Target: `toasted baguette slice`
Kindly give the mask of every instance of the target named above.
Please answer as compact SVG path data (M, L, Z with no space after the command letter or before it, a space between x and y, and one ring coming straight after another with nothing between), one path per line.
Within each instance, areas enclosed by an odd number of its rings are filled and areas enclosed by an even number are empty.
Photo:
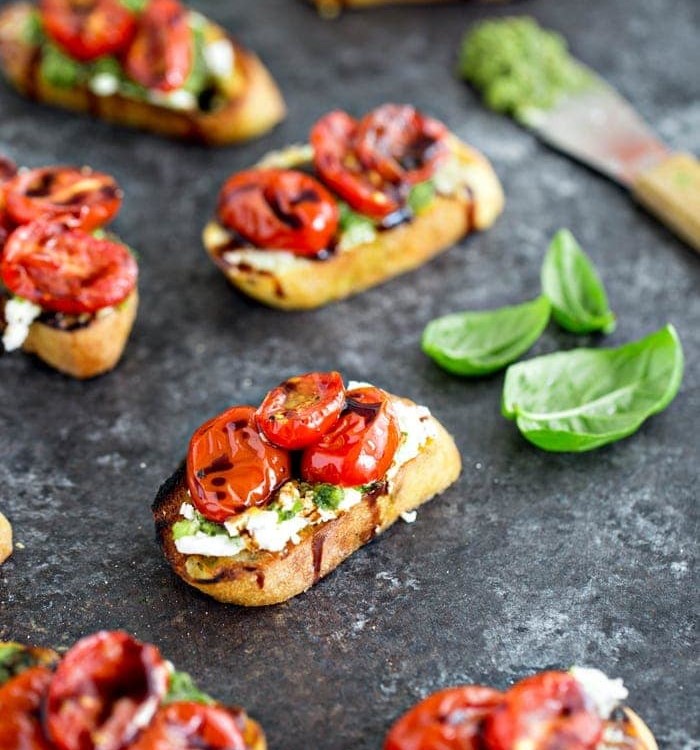
M302 530L299 544L289 544L282 552L244 551L233 557L212 557L180 554L173 541L172 526L178 519L180 507L188 498L184 466L180 467L161 487L153 505L157 537L167 558L174 570L184 581L222 602L248 606L261 606L279 603L303 592L337 567L344 559L393 524L401 514L413 510L444 490L456 480L461 470L461 458L453 440L440 423L431 416L435 434L416 457L403 465L392 482L389 494L362 498L361 502L334 519Z
M84 85L68 88L61 88L50 84L41 76L39 68L40 48L29 43L24 36L27 20L33 9L32 4L20 2L11 4L0 11L0 68L10 83L22 94L38 101L64 108L90 114L113 123L144 129L162 135L214 145L220 145L248 140L265 133L284 118L286 110L282 95L267 69L256 55L239 45L221 28L210 22L211 41L220 38L229 38L235 50L236 72L242 83L235 92L228 92L226 104L210 112L198 111L179 111L120 94L97 96Z
M659 750L656 741L651 731L644 721L630 708L625 707L622 709L623 715L621 719L606 721L606 737L600 750Z
M314 260L272 250L263 251L271 260L260 267L245 261L231 263L226 260L227 232L217 221L211 221L204 229L203 240L207 252L233 285L249 296L273 307L289 310L315 308L352 295L419 267L454 244L471 231L484 230L492 225L503 209L504 199L502 188L488 160L453 136L449 141L453 154L468 175L466 188L449 197L437 195L428 207L408 222L391 229L378 232L376 240L338 251L326 260ZM280 262L273 262L276 254Z
M0 512L0 565L11 556L13 549L13 541L12 526L6 517Z
M28 335L22 346L24 351L34 354L51 366L65 374L80 379L87 379L104 373L115 367L124 349L136 316L138 305L138 294L136 289L108 315L94 317L87 325L70 330L62 330L37 320L31 324Z

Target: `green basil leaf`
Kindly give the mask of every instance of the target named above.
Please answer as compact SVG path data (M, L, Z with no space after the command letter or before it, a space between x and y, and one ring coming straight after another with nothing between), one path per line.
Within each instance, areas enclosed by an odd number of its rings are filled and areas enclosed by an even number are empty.
M196 686L190 675L184 672L174 671L170 677L169 688L163 702L167 704L175 702L184 701L194 702L208 705L216 703L213 699L203 692Z
M616 441L635 432L648 417L663 410L677 394L682 379L684 362L681 344L674 327L669 325L639 340L617 348L599 349L578 349L543 356L511 366L506 373L502 402L502 412L505 417L515 420L524 437L542 449L559 452L582 452Z
M416 215L426 209L433 201L436 192L434 184L430 179L412 186L407 197L407 204L413 214Z
M40 67L40 74L48 83L58 88L71 88L89 79L90 69L88 65L78 62L64 53L54 43L47 43L43 45Z
M423 351L445 369L455 374L469 376L485 375L501 369L512 362L529 349L539 337L546 326L550 315L550 304L544 295L522 304L488 311L455 313L430 321L423 334L422 341Z
M354 211L344 202L340 201L338 204L339 210L339 224L341 236L340 245L341 249L348 249L357 245L371 242L375 240L377 235L377 231L373 220L366 216Z
M609 333L613 331L616 325L615 316L610 309L605 289L591 261L568 230L563 228L555 234L545 257L541 273L542 292L551 300L553 318L561 327L574 333L587 333L598 331Z
M126 8L134 13L141 13L145 8L148 3L148 0L119 0L120 3Z
M344 497L344 493L342 488L331 484L319 484L314 487L314 496L313 500L315 505L320 508L326 510L336 510Z

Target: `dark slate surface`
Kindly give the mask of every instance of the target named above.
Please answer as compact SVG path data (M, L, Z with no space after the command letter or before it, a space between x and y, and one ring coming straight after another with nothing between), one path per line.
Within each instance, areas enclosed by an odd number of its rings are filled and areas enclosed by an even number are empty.
M115 229L141 252L142 308L125 357L116 372L90 383L72 382L20 353L0 359L0 506L14 524L19 548L0 572L0 637L63 646L98 628L122 627L159 644L165 654L223 700L244 703L268 730L271 748L341 750L378 748L392 720L425 693L454 683L480 681L501 687L535 670L584 662L626 678L633 704L646 717L666 750L699 748L697 659L693 651L698 587L693 567L697 529L700 324L700 259L629 201L621 189L543 147L515 125L483 110L470 92L450 75L461 30L478 17L508 12L506 8L467 5L373 11L326 24L295 0L207 1L195 5L232 28L267 60L287 94L291 116L277 131L246 147L211 151L157 139L27 103L0 86L0 148L21 163L34 166L55 162L85 163L116 174L127 196ZM429 405L456 436L465 461L461 482L421 512L415 525L398 524L308 593L286 604L254 612L216 604L178 581L164 564L154 541L149 505L160 482L178 465L193 427L233 402L254 402L286 375L317 368L338 368L351 378L367 379ZM223 178L275 146L303 139L314 118L335 105L358 113L387 99L413 101L434 113L491 157L508 193L507 212L489 233L473 237L420 271L327 309L303 314L276 313L238 297L203 255L199 235ZM673 405L625 442L585 455L551 456L528 445L498 413L502 375L469 383L444 374L419 352L421 328L432 318L452 310L510 304L537 294L540 262L548 239L559 226L570 226L599 265L621 323L609 343L628 341L672 321L681 333L688 364L683 388ZM516 6L567 34L575 52L628 96L674 148L700 152L699 3L695 0L548 0ZM538 353L586 343L551 327L533 350Z

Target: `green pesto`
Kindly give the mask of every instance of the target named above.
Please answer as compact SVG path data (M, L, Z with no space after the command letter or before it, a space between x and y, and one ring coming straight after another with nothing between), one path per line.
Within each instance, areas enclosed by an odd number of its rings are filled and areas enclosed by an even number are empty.
M314 487L314 502L316 506L324 510L336 510L344 497L344 492L342 488L338 486L330 484L319 484Z
M144 10L149 0L119 0L120 4L129 10L135 13L139 13Z
M435 196L435 186L431 179L412 186L407 199L407 204L414 215L419 214L430 206Z
M165 704L181 701L194 702L206 705L210 705L216 703L213 699L198 688L188 673L175 671L170 677L169 689L164 699Z
M42 49L40 72L42 77L50 84L58 88L71 88L86 81L89 77L90 67L82 64L69 57L54 44L50 42L45 42Z
M18 644L12 643L0 644L0 685L24 671L29 668L36 665L37 661L30 651Z
M190 536L200 532L208 536L215 536L228 533L223 526L205 519L202 515L195 511L195 518L191 520L185 519L180 520L174 523L172 529L173 539L177 540L183 537Z
M353 211L347 203L340 200L338 204L339 210L339 226L343 244L347 247L351 247L373 241L376 237L377 231L373 220L363 214Z
M27 44L33 46L37 46L43 43L45 36L40 15L38 11L33 11L28 14L26 24L22 33L22 40Z
M277 513L279 522L283 522L289 520L293 518L300 513L303 509L303 503L299 500L297 500L290 509L276 508Z
M576 92L594 85L595 79L588 70L570 55L566 41L560 34L541 28L534 19L523 16L482 22L467 32L462 42L459 60L459 74L480 91L487 106L526 123L533 110L550 110L563 95Z
M205 42L205 37L204 30L201 25L193 25L191 26L194 43L193 47L194 51L192 68L183 86L184 89L196 96L198 96L209 85L211 78L204 55Z

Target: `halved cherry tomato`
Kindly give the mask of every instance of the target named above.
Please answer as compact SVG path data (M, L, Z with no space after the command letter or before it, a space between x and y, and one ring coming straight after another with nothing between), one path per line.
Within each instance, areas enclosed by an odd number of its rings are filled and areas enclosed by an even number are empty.
M27 669L0 687L0 749L5 750L51 750L51 746L44 734L41 722L41 705L52 678L51 670L40 666Z
M356 210L376 219L382 219L399 209L407 197L412 185L427 179L434 173L437 164L447 153L445 138L448 131L443 124L420 113L411 106L387 104L371 112L358 122L343 111L333 111L321 118L312 129L310 139L314 152L315 168L323 180Z
M6 208L5 186L17 173L16 165L10 160L4 157L0 156L0 251L1 251L8 236L14 225L7 213Z
M537 674L516 684L505 693L503 702L490 713L484 723L484 736L489 750L511 750L518 747L527 747L533 750L594 750L597 746L603 730L602 720L573 676L567 673L550 671Z
M392 409L388 394L376 387L363 387L346 392L346 407L333 427L316 443L306 448L302 456L301 475L305 481L328 483L348 487L354 487L377 481L385 475L391 464L399 443L399 430L397 420Z
M141 643L122 631L102 631L78 641L66 654L57 669L49 687L46 704L46 726L48 734L59 750L120 750L134 739L139 730L151 720L167 691L169 671L159 651L155 646Z
M241 713L232 711L219 706L205 705L189 702L176 702L159 710L152 723L135 743L130 746L130 750L248 750L243 735L243 725L244 719Z
M324 373L314 372L290 378L268 393L256 413L256 424L270 442L290 450L303 448L319 440L336 422L345 404L345 390L341 374L334 371Z
M115 180L111 176L84 168L58 166L31 170L19 173L5 185L6 203L9 216L18 224L24 224L40 218L64 219L74 227L90 230L103 226L115 216L121 205L122 193Z
M194 37L188 21L187 12L178 0L151 0L139 20L136 33L124 60L125 69L128 75L146 88L168 91L182 88L186 82L194 63Z
M222 223L259 248L286 249L298 255L316 255L322 250L328 247L337 229L339 214L336 202L330 193L314 178L299 171L275 169L251 169L234 175L224 184L219 197L218 216Z
M402 716L392 727L385 741L384 750L480 750L482 746L480 735L483 722L488 713L501 702L503 696L499 691L479 686L462 686L439 691L419 703Z
M118 0L41 0L40 6L44 28L49 36L62 47L72 57L81 61L89 61L105 55L112 55L125 49L131 41L136 30L136 15Z
M221 523L250 507L264 505L276 488L291 476L290 456L286 450L269 444L258 431L255 422L255 408L248 406L234 406L198 428L191 438L187 458L187 481L194 506L209 520Z
M72 229L61 222L36 221L19 227L8 238L0 263L0 277L7 288L15 294L36 303L45 309L70 314L90 313L123 301L135 288L138 271L135 260L124 245L105 239L99 239L81 230Z

